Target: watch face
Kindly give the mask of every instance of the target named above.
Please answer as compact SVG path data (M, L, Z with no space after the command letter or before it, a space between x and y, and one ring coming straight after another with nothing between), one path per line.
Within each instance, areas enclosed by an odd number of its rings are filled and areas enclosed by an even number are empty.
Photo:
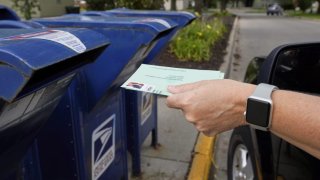
M256 99L250 98L248 98L247 104L246 119L248 123L264 127L268 127L270 113L271 105L269 102L264 101Z

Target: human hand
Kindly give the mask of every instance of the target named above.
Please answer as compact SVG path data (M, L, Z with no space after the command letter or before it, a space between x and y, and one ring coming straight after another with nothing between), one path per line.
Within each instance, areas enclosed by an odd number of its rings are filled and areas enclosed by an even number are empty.
M198 130L208 136L213 136L221 132L229 130L246 123L243 114L246 108L246 99L251 95L254 90L254 85L239 82L231 80L207 80L193 83L175 86L169 86L168 91L173 94L167 98L167 106L172 108L181 109L189 122L193 123Z

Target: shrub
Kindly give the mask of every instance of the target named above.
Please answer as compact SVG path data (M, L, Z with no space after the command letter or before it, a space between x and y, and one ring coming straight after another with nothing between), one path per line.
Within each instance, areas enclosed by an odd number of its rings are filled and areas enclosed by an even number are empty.
M216 41L222 37L226 30L226 28L220 19L216 18L207 22L203 22L198 19L191 24L185 28L181 30L174 40L170 44L170 51L176 55L179 60L184 61L194 61L198 62L205 61L209 61L211 56L211 50Z
M12 0L13 4L13 8L21 13L26 20L31 19L32 17L32 15L36 14L36 12L40 10L39 0L28 0L30 1L22 0Z

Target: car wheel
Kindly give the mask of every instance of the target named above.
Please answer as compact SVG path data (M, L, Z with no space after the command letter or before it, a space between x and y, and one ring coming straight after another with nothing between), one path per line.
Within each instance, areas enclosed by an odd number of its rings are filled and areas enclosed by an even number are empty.
M257 167L255 163L255 159L251 137L250 131L249 127L240 127L235 129L231 137L230 142L228 153L228 179L231 180L253 180L258 179L257 172Z

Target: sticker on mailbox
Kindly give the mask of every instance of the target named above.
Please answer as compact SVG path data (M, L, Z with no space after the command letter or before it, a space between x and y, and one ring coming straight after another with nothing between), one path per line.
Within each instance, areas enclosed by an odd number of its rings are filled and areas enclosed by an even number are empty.
M65 46L77 52L77 53L81 53L85 51L86 49L85 45L81 42L79 38L78 38L74 35L68 32L59 30L50 30L51 33L47 34L40 35L32 37L31 38L48 40L56 42Z
M162 19L152 18L146 18L146 19L135 21L138 22L152 22L159 23L168 28L171 28L171 25L166 21Z
M140 125L142 126L150 116L152 113L153 96L151 93L142 92L141 107L142 105L141 110L141 121Z
M77 52L77 53L81 53L85 51L86 50L86 46L82 43L80 39L74 35L68 32L60 30L49 30L47 31L34 33L24 34L16 36L5 38L2 40L11 40L30 39L40 39L52 41L63 45Z
M93 131L92 136L92 180L95 180L99 178L107 169L114 160L115 156L115 115L113 115L107 119Z

